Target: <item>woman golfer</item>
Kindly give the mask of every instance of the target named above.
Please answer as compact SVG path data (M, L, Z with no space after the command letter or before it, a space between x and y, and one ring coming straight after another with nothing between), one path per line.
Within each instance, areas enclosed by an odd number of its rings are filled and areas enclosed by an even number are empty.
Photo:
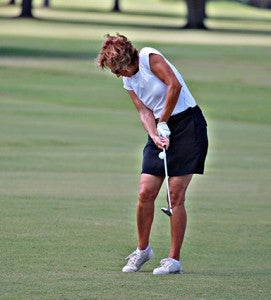
M168 257L161 260L158 268L154 269L153 274L159 274L182 273L182 267L180 259L180 254L185 232L187 220L185 205L185 194L193 174L203 174L208 145L206 122L201 110L192 96L181 75L173 65L157 50L146 46L139 52L125 36L119 34L112 36L108 34L102 46L97 59L97 65L102 68L107 68L118 77L122 77L124 86L139 113L140 119L149 136L143 152L143 159L137 206L137 220L138 242L137 249L127 257L128 261L121 271L126 272L137 272L148 261L154 256L149 241L154 214L154 203L165 178L164 162L158 156L164 147L166 152L169 181L169 187L173 213L170 218L171 242Z

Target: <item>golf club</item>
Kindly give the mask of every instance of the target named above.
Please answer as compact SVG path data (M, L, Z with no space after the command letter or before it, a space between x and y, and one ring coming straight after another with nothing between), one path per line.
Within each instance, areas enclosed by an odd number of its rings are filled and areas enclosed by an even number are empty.
M166 151L164 147L162 152L159 153L159 158L164 160L165 176L166 185L167 189L168 207L169 208L161 208L162 212L163 212L169 216L169 217L173 215L172 207L171 202L169 186L169 182L167 166Z

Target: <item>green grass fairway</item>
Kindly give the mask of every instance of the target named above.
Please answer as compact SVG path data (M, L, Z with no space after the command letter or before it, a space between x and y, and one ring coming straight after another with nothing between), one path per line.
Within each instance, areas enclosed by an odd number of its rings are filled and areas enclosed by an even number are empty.
M270 83L271 65L271 34L270 28L271 12L252 8L235 2L212 1L207 5L209 31L183 31L178 28L185 22L185 5L180 1L144 0L123 2L124 13L120 14L108 13L113 1L90 1L89 7L85 1L52 1L54 8L50 10L41 9L37 0L34 12L37 20L18 20L19 8L5 6L6 1L0 0L0 254L0 299L95 299L99 300L160 299L244 299L270 299L271 254L270 224L271 140L271 87ZM135 208L141 164L141 152L146 140L138 115L122 86L122 82L109 72L98 70L93 61L107 32L128 34L138 48L147 45L157 47L180 69L191 90L207 117L210 143L205 175L194 177L187 195L188 227L182 254L185 275L153 276L152 271L168 253L169 239L169 219L159 211L165 204L166 191L164 187L157 200L151 242L156 257L137 274L125 274L121 272L126 257L136 246Z

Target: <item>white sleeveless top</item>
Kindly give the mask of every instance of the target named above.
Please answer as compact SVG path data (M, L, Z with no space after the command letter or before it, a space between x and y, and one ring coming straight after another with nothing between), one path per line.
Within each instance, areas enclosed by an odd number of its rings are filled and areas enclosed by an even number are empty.
M131 77L123 77L123 85L126 90L133 90L138 97L148 108L152 110L155 118L159 118L161 116L166 100L166 96L167 86L151 71L149 61L149 55L153 53L161 55L167 62L178 79L182 86L181 92L178 99L177 103L172 113L174 115L181 112L186 110L187 108L196 106L197 104L185 83L181 75L178 71L160 52L153 48L145 47L140 51L139 56L139 70L136 74Z

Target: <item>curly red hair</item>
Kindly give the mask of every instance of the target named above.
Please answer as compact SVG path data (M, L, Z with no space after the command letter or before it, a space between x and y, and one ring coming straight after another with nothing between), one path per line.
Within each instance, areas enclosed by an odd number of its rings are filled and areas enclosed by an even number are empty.
M123 35L118 34L114 36L107 34L106 39L102 45L101 49L98 56L96 60L98 67L111 69L112 73L118 70L127 70L129 65L130 66L134 64L138 61L138 49L134 48L132 44L128 39L128 38Z

